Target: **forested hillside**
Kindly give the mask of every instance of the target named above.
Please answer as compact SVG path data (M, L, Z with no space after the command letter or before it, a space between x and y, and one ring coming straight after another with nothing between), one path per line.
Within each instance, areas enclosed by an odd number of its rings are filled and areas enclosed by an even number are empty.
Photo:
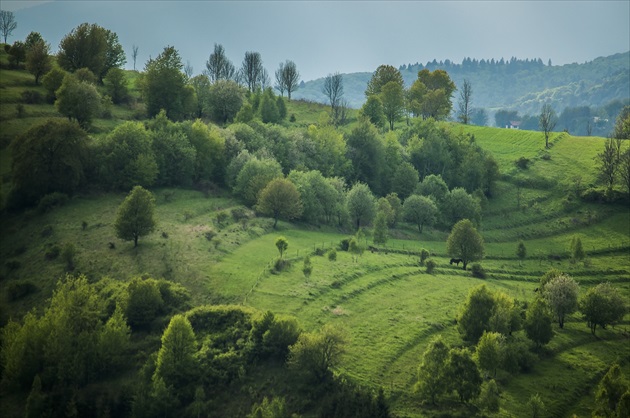
M582 64L552 65L539 59L476 59L466 58L459 64L448 60L403 65L399 68L407 86L411 85L420 70L426 68L431 70L442 69L448 72L458 88L462 86L464 78L471 83L473 90L473 107L483 108L492 113L498 109L516 110L522 115L538 115L542 103L550 102L559 114L567 107L578 107L583 106L602 107L615 100L628 101L630 97L630 51L606 57L601 57ZM360 108L365 101L365 91L372 72L344 74L344 87L345 97L351 107ZM306 82L296 93L295 97L326 103L326 98L322 93L323 79ZM492 117L488 124L493 125Z
M329 106L295 99L295 64L287 59L279 69L279 95L270 86L259 53L248 51L240 69L227 59L221 45L216 45L205 74L193 76L174 47L167 46L138 71L121 70L125 55L115 32L87 22L69 31L55 57L39 32L0 50L0 398L2 417L195 417L379 417L629 416L630 238L630 106L616 108L609 138L552 131L559 119L550 107L537 118L546 132L469 125L471 108L458 111L459 123L447 119L453 111L455 84L447 71L422 69L405 95L404 72L384 64L367 80L368 103L359 110L348 109L340 98L341 76L327 77Z

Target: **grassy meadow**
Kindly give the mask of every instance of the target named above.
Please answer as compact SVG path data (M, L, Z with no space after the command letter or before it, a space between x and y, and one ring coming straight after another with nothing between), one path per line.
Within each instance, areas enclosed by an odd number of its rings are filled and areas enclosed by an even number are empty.
M0 318L2 325L10 318L20 318L31 309L40 309L51 295L57 280L67 272L61 259L46 259L47 250L71 242L77 249L74 274L83 273L93 282L105 277L125 282L140 274L177 281L191 291L192 305L230 303L297 317L304 330L314 331L331 322L346 330L347 342L343 365L336 371L374 390L383 387L397 416L414 417L461 411L454 396L434 410L423 405L413 391L417 367L429 340L440 334L452 345L462 345L455 318L470 289L482 283L524 302L533 300L540 276L553 267L565 271L580 283L582 295L590 287L609 280L630 301L630 218L627 206L582 202L574 194L596 183L594 157L603 148L604 138L553 134L549 151L544 149L543 133L449 124L450 128L474 135L476 142L496 158L502 175L494 195L484 206L480 231L486 241L486 256L481 262L488 275L486 279L473 278L470 272L450 265L446 250L446 232L426 228L421 236L412 225L399 224L386 245L365 253L355 262L349 253L338 250L335 262L328 259L328 252L352 232L297 223L280 222L274 231L272 219L258 217L250 210L246 219L218 222L217 215L242 205L225 191L207 195L190 189L155 189L158 228L154 233L140 239L138 248L116 238L113 226L117 208L126 194L90 194L73 197L63 206L41 215L34 210L19 214L3 213L0 222ZM500 417L528 416L528 398L539 392L549 416L590 416L596 384L614 361L630 368L630 314L619 324L592 335L578 312L569 317L563 330L554 325L554 336L530 372L512 375L499 371L497 378L502 385ZM0 174L5 188L10 176L10 158L7 141L42 118L57 115L52 104L26 105L26 118L13 117L20 92L18 86L31 77L20 71L0 72L0 118L1 122ZM297 127L316 123L325 107L307 102L293 101L288 104L288 115L295 114ZM289 268L279 273L271 271L278 253L273 241L279 236L287 237ZM130 109L117 109L113 120L97 119L93 134L98 136L134 115ZM12 284L27 281L37 285L37 292L11 302L6 291ZM588 256L584 262L572 263L568 255L569 243L574 235L580 236ZM418 252L422 247L429 250L438 267L430 274L419 263ZM314 270L308 279L302 274L302 261L309 254ZM524 241L528 257L521 263L515 255L519 239ZM529 169L520 169L513 163L522 156L530 160Z

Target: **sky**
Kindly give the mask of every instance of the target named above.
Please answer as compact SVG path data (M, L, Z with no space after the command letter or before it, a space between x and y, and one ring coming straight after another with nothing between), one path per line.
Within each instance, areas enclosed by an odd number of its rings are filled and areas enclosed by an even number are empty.
M550 58L554 65L591 61L596 58L630 50L630 1L361 1L141 1L20 1L2 0L1 9L14 11L18 26L9 42L25 38L30 31L38 31L51 45L53 52L57 50L60 40L75 27L84 22L94 23L116 32L127 55L127 68L134 68L131 56L132 45L139 46L137 69L141 70L149 57L156 57L168 44L177 48L184 63L189 62L195 75L202 72L215 43L222 44L235 66L239 67L246 51L258 51L270 75L287 59L294 61L304 81L320 78L332 73L372 72L381 64L398 65L447 59L459 63L464 58L541 58L546 64Z

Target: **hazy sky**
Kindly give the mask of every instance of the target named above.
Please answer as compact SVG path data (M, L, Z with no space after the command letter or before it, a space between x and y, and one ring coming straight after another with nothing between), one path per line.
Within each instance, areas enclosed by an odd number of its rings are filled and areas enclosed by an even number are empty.
M156 57L167 44L177 47L184 62L189 61L196 75L202 71L215 42L222 44L230 58L238 68L246 51L259 51L271 76L281 61L288 59L295 61L304 80L311 80L335 72L374 71L379 64L395 65L449 59L458 63L464 58L538 58L558 64L589 61L597 57L630 50L630 1L282 1L85 1L64 1L38 2L2 0L2 9L15 10L18 28L9 40L23 39L31 30L40 32L55 51L62 37L82 22L96 23L117 33L128 56L127 68L133 67L130 55L132 44L139 45L138 69L142 69L149 56Z

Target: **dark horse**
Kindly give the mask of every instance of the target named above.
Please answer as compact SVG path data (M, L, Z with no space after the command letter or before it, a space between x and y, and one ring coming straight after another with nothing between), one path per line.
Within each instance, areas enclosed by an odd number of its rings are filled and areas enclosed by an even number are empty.
M460 265L458 264L464 261L461 259L456 259L452 258L451 260L450 258L450 265L454 264L454 263L458 266Z

